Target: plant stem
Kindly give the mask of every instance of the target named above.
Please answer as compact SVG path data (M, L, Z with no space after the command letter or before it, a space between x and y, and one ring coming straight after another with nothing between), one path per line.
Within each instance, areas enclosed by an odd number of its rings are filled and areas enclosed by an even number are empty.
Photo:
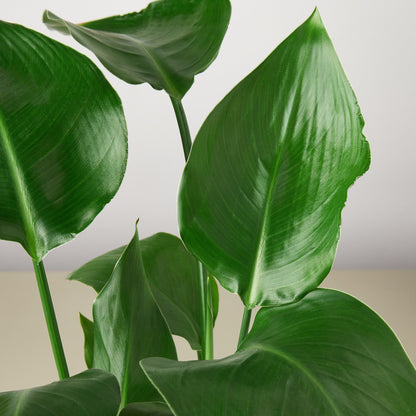
M213 314L212 301L210 281L211 278L204 272L205 294L205 356L205 360L213 360Z
M245 306L244 310L241 327L238 342L238 348L242 342L247 335L248 334L251 317L252 310L246 307Z
M205 360L213 358L213 328L211 304L211 292L208 283L208 277L201 263L198 261L198 275L200 304L201 320L201 345L202 351L198 355L198 359L202 359ZM170 97L175 113L180 132L185 160L186 162L189 156L192 144L188 123L184 109L180 100Z
M198 261L198 289L200 302L199 302L201 321L201 354L198 354L198 359L206 360L206 348L207 344L206 339L207 334L206 331L206 298L205 294L206 288L206 283L205 285L206 278L202 264Z
M33 260L33 264L44 314L47 326L53 353L59 377L61 380L69 377L68 369L60 336L55 313L43 263L41 260L39 263Z
M181 101L174 98L170 97L175 113L180 132L185 159L187 162L192 144L192 142L186 116Z

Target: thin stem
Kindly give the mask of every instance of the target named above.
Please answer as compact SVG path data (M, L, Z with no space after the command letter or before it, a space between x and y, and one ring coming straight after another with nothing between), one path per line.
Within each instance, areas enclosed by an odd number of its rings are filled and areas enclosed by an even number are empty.
M206 298L205 294L206 290L206 283L205 285L206 278L202 264L198 261L198 289L200 302L199 303L200 308L201 324L201 347L202 351L200 357L198 354L198 359L206 360L206 345L207 347L206 338Z
M175 113L180 132L185 159L187 161L191 149L192 143L188 124L186 116L181 101L176 99L177 98L170 97Z
M39 263L33 260L33 264L41 300L45 318L49 334L51 344L55 361L59 376L61 380L69 377L69 373L60 336L55 313L46 275L43 263L41 260Z
M245 306L242 321L239 338L238 343L238 348L242 342L247 335L248 334L251 317L252 310L246 307Z
M213 360L213 316L212 299L210 285L210 277L204 272L205 290L205 318L206 322L205 329L205 360Z
M203 268L202 264L198 262L198 271L199 293L200 302L201 324L201 353L198 352L198 359L202 359L204 360L213 358L213 327L211 305L211 292L208 288L208 277ZM170 97L175 113L180 132L185 161L187 161L191 150L192 142L185 112L180 100Z

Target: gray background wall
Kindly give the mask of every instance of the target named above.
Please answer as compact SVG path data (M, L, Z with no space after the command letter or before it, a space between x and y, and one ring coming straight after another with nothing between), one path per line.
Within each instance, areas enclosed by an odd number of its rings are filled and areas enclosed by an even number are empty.
M414 100L416 96L415 68L416 58L416 32L414 25L416 2L412 0L383 1L361 0L302 0L292 1L260 0L256 1L234 0L232 20L218 58L206 72L198 76L193 87L183 100L193 136L211 109L236 83L253 69L292 31L305 20L317 5L360 103L366 123L365 131L372 148L372 168L350 191L348 202L343 214L342 235L335 264L336 268L416 268L414 236L416 229L416 221L413 211L416 200L414 189L415 166ZM119 193L88 229L72 242L50 253L45 262L48 269L71 270L96 255L125 243L130 239L136 218L140 217L140 231L142 238L162 230L177 234L176 215L176 192L184 162L178 132L168 97L146 85L132 86L122 83L104 71L122 98L129 127L130 141L130 154L127 174ZM15 0L0 3L0 19L23 24L88 53L69 38L47 30L41 22L42 11L46 8L72 21L79 22L142 9L147 2L142 0L98 1ZM0 241L0 270L29 270L32 264L19 245Z

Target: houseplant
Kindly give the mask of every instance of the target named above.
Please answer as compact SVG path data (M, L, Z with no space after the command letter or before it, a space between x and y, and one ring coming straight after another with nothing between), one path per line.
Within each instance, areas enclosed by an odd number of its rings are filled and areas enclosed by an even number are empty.
M202 71L214 60L231 15L228 1L159 1L138 14L75 25L46 11L43 19L49 27L68 33L94 51L107 68L130 84L146 82L169 93L179 123L186 163L179 193L179 226L187 251L177 237L161 233L141 241L136 230L129 244L95 259L72 274L71 278L92 285L99 293L93 308L93 321L81 319L86 338L86 362L92 369L69 379L41 260L48 251L70 239L87 226L117 190L123 176L126 157L126 130L119 99L92 63L81 55L23 27L1 23L0 162L0 238L19 241L32 257L42 295L61 381L49 386L0 395L0 414L118 415L258 415L415 415L415 371L392 332L371 310L350 296L336 291L316 289L331 267L339 235L340 215L349 185L369 167L369 149L362 133L363 121L356 101L317 11L223 99L203 124L192 146L181 101L197 73ZM245 308L237 353L222 360L212 360L212 327L217 307L215 278L230 291L239 293ZM199 361L177 363L171 333L183 336L198 353ZM249 332L250 315L254 306L261 307Z

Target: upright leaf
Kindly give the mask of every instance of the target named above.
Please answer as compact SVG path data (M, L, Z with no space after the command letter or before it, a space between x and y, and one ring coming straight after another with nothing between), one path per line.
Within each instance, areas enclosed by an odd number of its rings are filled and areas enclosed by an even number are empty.
M31 30L5 22L0 22L0 238L19 242L34 260L40 261L48 251L70 240L87 226L111 199L118 189L125 171L127 152L127 133L122 107L118 96L91 61L75 51Z
M84 335L84 357L87 368L92 368L93 366L94 340L94 326L93 322L84 316L85 315L80 314L80 322Z
M112 373L116 376L121 386L122 406L132 402L151 401L160 400L159 395L147 379L139 365L141 359L154 356L176 359L176 350L168 327L156 303L149 286L143 266L137 229L133 238L124 251L116 265L108 282L96 299L93 307L94 329L94 340L93 367L103 369Z
M0 393L0 414L3 416L44 416L48 415L71 416L116 416L118 411L120 400L120 392L117 380L113 375L104 372L100 370L89 370L67 379L44 386L25 390Z
M373 311L352 297L337 291L318 289L308 294L301 301L286 306L262 309L257 315L251 331L237 353L225 359L208 362L177 362L155 358L143 360L142 365L149 377L169 404L176 416L258 416L295 416L299 415L318 416L342 416L349 415L372 416L412 416L416 414L416 372L392 331Z
M317 10L311 17L285 40L262 64L233 89L211 113L198 133L182 178L179 197L179 222L181 235L186 246L229 291L238 292L246 306L283 304L294 301L319 284L328 273L333 261L339 236L342 209L345 203L348 187L369 167L369 147L362 134L363 122L354 94L346 78Z
M193 349L197 350L201 348L201 322L198 291L198 268L196 260L185 248L181 240L175 236L165 233L158 233L140 241L140 248L142 255L145 272L156 300L173 334L181 336L188 340ZM108 280L125 247L120 247L96 258L87 263L71 274L70 279L79 281L93 287L97 292L101 291ZM213 313L215 318L218 312L218 288L215 282L211 280L211 291L213 299Z
M152 3L139 13L132 13L122 16L115 16L78 25L66 21L46 10L43 19L49 28L71 35L80 43L91 50L110 72L129 83L136 84L146 82L156 89L165 91L174 98L181 99L191 86L195 75L205 70L215 59L228 25L231 9L229 0L159 0Z

